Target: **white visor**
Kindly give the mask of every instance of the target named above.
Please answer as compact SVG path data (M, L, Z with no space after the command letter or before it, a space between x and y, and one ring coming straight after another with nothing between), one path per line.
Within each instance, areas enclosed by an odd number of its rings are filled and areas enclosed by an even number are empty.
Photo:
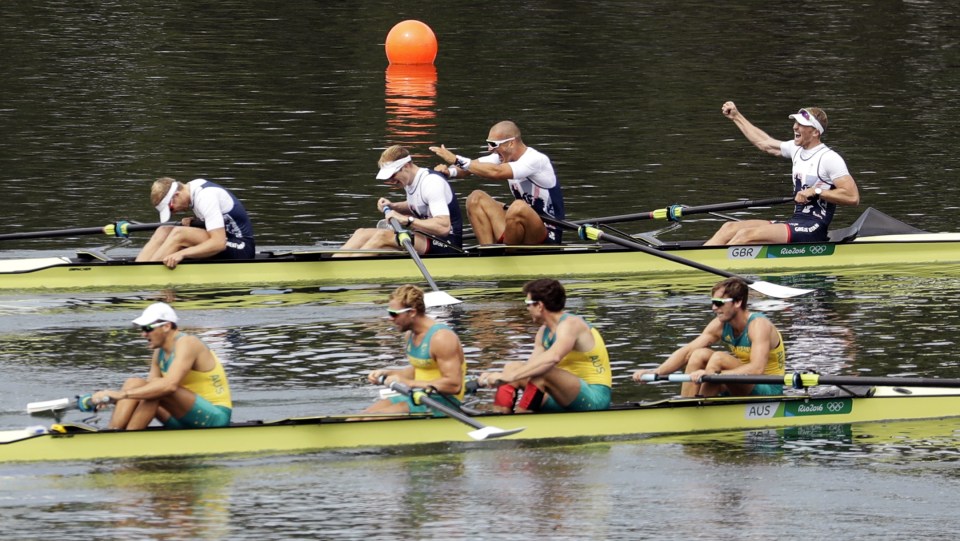
M789 115L789 117L801 125L805 126L814 127L822 135L825 130L813 114L805 109L801 109L798 113Z
M138 326L149 325L158 322L167 322L178 323L178 318L172 307L165 303L159 302L146 307L141 316L133 320L132 323Z
M171 215L170 203L174 195L179 187L179 183L175 182L171 184L170 189L163 199L155 207L158 211L160 215L160 221L165 222L169 220Z
M411 156L406 156L406 157L384 164L380 169L376 177L379 180L385 180L389 179L405 165L411 161Z

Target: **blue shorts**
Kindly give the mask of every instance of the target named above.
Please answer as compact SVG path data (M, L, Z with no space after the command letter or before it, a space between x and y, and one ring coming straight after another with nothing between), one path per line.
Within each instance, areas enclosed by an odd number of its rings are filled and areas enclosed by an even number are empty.
M178 419L171 416L164 422L164 426L168 428L189 428L222 427L229 425L232 411L231 409L223 406L215 406L201 396L197 395L193 407L182 417Z
M788 227L787 243L814 242L823 242L827 240L827 226L819 220L794 217L792 217L783 223Z
M415 404L412 397L404 395L399 395L388 398L392 404L396 404L406 402L411 413L432 413L434 417L445 417L445 414L425 404ZM460 402L457 398L436 394L430 396L432 399L456 409L460 408Z
M588 384L581 379L580 382L580 392L576 398L568 405L564 407L555 401L553 397L548 395L546 400L538 411L543 412L560 412L605 410L609 408L611 401L611 388L605 385L597 384Z
M256 255L255 248L255 244L252 239L234 238L228 238L225 249L214 256L214 259L254 259Z

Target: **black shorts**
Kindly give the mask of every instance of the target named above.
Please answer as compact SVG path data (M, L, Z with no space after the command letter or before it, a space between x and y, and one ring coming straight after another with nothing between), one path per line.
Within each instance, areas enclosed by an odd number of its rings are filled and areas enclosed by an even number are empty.
M442 254L460 253L461 251L452 238L449 239L449 243L439 241L430 237L425 236L427 243L425 254L429 254L433 255Z
M214 256L214 259L255 259L255 244L253 240L245 239L227 239L227 247L221 252Z
M819 220L798 218L794 217L784 222L788 229L788 243L817 242L823 242L827 240L827 226Z

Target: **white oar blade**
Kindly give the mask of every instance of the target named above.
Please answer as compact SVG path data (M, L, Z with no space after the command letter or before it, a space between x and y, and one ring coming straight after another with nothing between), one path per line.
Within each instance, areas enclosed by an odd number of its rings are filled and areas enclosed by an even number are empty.
M431 291L425 294L424 299L425 305L427 308L452 305L461 303L462 301L442 291Z
M810 289L803 289L784 286L762 281L755 281L749 285L750 288L771 297L782 298L789 298L807 294L816 290Z
M518 433L524 430L525 426L517 429L506 430L491 426L487 426L483 428L469 432L468 435L475 440L479 441L503 437Z
M27 404L27 410L28 414L33 414L45 412L50 412L64 410L70 406L71 402L72 401L68 398L36 402Z

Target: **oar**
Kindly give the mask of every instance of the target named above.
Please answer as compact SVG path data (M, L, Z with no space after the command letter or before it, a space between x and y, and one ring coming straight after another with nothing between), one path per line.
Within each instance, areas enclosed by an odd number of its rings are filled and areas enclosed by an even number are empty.
M960 387L960 379L940 378L880 377L838 376L823 375L815 373L793 372L782 376L770 375L705 375L701 376L701 382L720 384L728 383L737 384L781 384L798 389L821 385L850 386L934 387ZM671 374L667 375L645 374L640 378L644 381L665 381L683 383L692 381L689 374Z
M17 233L0 234L0 241L7 240L64 237L97 234L103 234L120 238L126 238L130 232L154 230L162 226L169 225L179 225L175 222L140 224L135 224L124 221L120 221L99 227L78 228Z
M428 283L433 291L426 293L424 297L425 305L431 307L450 305L461 303L462 301L440 290L440 289L427 270L415 248L409 232L403 229L395 218L390 218L388 221L395 232L398 240L406 249ZM385 215L390 212L390 208L385 205L384 210Z
M524 427L508 430L486 425L479 422L454 408L432 398L422 390L414 390L404 384L395 381L389 385L390 389L409 397L417 404L423 403L429 407L476 429L467 434L472 438L477 441L503 437L518 433L524 430Z
M679 205L673 205L664 208L646 212L622 215L618 215L571 222L579 225L584 224L598 225L602 224L653 219L668 219L672 221L679 221L683 216L755 207L760 207L795 202L795 196L786 196L775 198L732 202L690 207Z
M36 402L28 403L26 408L29 415L52 415L57 416L66 410L75 409L85 412L91 412L95 411L97 404L92 402L92 394L77 395L73 400L66 398ZM103 403L110 403L108 400Z
M620 237L607 235L601 230L592 226L582 225L563 220L556 219L545 215L541 215L542 219L569 229L576 230L581 238L598 241L604 239L610 242L654 256L672 261L676 263L726 277L736 277L745 281L750 288L769 296L780 298L788 298L809 293L815 290L794 288L748 278L677 256L671 253L660 250Z

